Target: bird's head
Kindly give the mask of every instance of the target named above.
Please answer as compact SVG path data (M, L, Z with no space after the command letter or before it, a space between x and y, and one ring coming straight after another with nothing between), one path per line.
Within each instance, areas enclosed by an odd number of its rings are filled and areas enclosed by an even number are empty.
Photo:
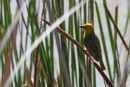
M92 33L94 33L94 29L92 25L93 24L87 23L82 26L80 26L78 27L84 29L86 34L89 33L87 34Z

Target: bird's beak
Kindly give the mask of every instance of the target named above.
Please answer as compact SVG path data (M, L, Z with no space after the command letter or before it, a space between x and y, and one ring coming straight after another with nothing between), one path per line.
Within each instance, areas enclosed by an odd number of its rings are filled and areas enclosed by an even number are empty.
M82 29L86 28L83 26L79 26L79 28L84 28Z

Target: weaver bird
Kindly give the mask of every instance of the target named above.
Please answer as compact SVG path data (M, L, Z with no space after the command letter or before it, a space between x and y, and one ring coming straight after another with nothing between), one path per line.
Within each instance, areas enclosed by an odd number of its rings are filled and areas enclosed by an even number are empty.
M94 31L94 29L92 25L93 24L87 23L82 26L79 26L79 28L83 28L84 30L83 39L84 37L84 44L88 51L94 59L98 62L99 60L100 65L102 70L105 70L105 68L104 64L102 60L102 56L101 51L100 42L97 36Z

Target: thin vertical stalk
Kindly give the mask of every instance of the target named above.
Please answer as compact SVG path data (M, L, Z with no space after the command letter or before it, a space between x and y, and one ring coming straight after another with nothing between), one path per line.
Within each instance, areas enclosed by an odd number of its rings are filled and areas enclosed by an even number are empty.
M79 42L80 42L80 38L79 37L80 35L78 27L79 25L78 15L77 11L75 12L74 13L74 19L73 17L74 21L75 33L76 40ZM79 68L79 87L83 87L83 76L80 66L78 66ZM77 56L78 58L82 58L81 55L81 54L80 50L76 47L77 52ZM73 4L75 7L76 3L76 0L73 0ZM79 62L78 61L78 63L79 63Z
M62 50L60 43L59 38L57 31L58 30L54 30L55 38L56 38L56 42L58 50L60 56L63 69L63 70L65 74L66 82L68 87L71 87L69 76L67 67L66 66L66 60L65 62ZM50 7L50 2L51 1L47 0L47 4L49 11L49 16L52 22L54 22L54 17L53 19L52 11Z
M39 69L38 56L39 50L40 44L39 44L36 50L35 64L34 73L34 87L38 87L39 79L38 80L39 76L40 75L36 75L40 72L37 71L39 71L38 67ZM43 7L42 11L40 24L40 28L37 28L41 30L42 26L42 18L44 14L45 10L45 0L43 0ZM40 36L40 32L38 35ZM38 27L38 26L37 25L37 27ZM48 52L48 51L47 50L47 52Z
M37 72L38 68L37 70L38 66L37 68L38 62L38 56L39 48L39 44L36 50L36 51L35 64L34 68L35 66L34 71L34 87L38 87L36 86L37 82Z
M30 86L31 87L33 87L33 84L31 78L31 73L29 69L27 67L25 71L26 72L27 78L29 82Z
M77 73L76 69L77 71L76 66L76 59L75 55L76 57L75 53L74 44L73 43L69 43L71 44L70 47L68 45L68 49L71 47L70 51L71 49L70 53L71 57L71 63L72 71L71 69L72 81L72 87L74 87L74 80L75 82L74 76L76 79L76 85L78 85L77 82ZM68 26L69 32L69 33L73 38L74 36L74 30L73 23L74 23L73 19L73 15L72 14L69 18L69 23L68 21L69 28ZM73 6L73 1L71 0L69 0L69 8L70 10ZM69 56L69 55L68 54L68 56Z
M114 26L113 56L114 55L115 59L114 59L114 72L117 67L119 72L119 76L117 76L117 79L119 79L121 75L121 70L120 70L119 54L118 54L118 48L117 48L117 32ZM115 8L115 23L118 24L118 6L116 6L116 8ZM115 78L115 75L114 75L114 78L113 79ZM117 64L118 66L115 65ZM114 73L115 74L115 73Z
M108 9L105 3L103 3L104 6L107 13L113 24L115 28L121 39L127 51L129 51L129 48L126 43L124 39L117 26L115 22Z
M106 11L105 9L105 11L106 18L108 29L109 35L111 46L112 50L113 48L113 38L111 25L110 20ZM104 4L108 4L106 2L106 0L102 0L106 3ZM114 56L114 55L113 54L113 56Z
M2 87L4 87L4 86L9 74L9 70L11 70L9 68L11 67L9 67L11 63L13 56L12 57L13 53L13 50L16 43L14 42L16 42L16 38L17 30L19 22L18 21L15 27L15 29L13 33L12 41L10 45L10 50L9 48L8 56L6 62L5 68L4 69L2 83Z
M123 37L125 37L127 29L128 29L128 25L130 20L130 6L128 11L126 23L124 32ZM120 55L122 50L123 45L122 43L119 53Z
M103 47L103 48L105 55L107 66L109 77L112 82L113 82L111 72L109 60L108 56L107 52L108 53L107 51L106 44L104 36L103 29L101 21L101 19L98 7L97 2L95 0L95 4L97 16L100 30L101 36Z
M59 87L62 87L62 80L60 75L56 77L58 78L57 79Z

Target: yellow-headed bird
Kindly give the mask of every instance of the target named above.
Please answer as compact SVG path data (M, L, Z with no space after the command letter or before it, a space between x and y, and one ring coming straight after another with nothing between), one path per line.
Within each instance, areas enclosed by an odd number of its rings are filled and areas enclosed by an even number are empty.
M79 28L83 28L84 30L84 35L83 36L84 40L84 44L88 51L93 57L96 61L98 61L98 59L102 70L105 70L105 67L103 63L102 58L101 49L99 40L94 31L94 29L92 25L93 24L87 23L85 24L83 25L85 26L79 26Z

